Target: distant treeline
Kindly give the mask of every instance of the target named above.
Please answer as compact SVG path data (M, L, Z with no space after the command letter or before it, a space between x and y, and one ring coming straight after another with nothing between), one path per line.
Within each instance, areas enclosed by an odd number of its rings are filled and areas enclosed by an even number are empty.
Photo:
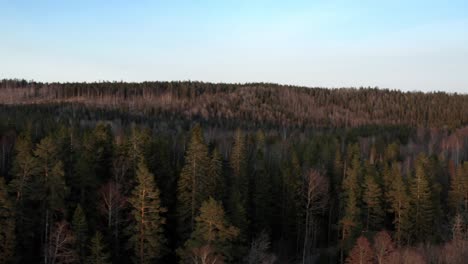
M355 127L365 125L405 125L415 127L459 129L468 123L468 95L459 94L410 92L372 88L360 88L334 89L298 87L264 83L234 84L219 84L187 81L181 82L149 82L135 83L113 82L85 83L44 83L21 80L2 80L0 84L0 104L63 103L84 104L90 106L153 116L168 114L190 119L198 119L208 122L221 122L235 125L244 122L258 127L269 125L280 127L312 128L321 127Z

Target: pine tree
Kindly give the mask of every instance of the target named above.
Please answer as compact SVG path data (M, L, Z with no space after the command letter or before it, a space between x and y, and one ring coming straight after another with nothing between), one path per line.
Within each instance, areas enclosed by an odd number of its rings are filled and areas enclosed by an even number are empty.
M132 209L131 214L133 217L133 224L129 227L128 232L130 236L129 245L134 251L134 262L143 264L148 263L152 263L161 256L165 240L163 236L163 226L165 223L165 218L161 215L166 212L165 208L161 207L160 196L159 190L155 184L154 175L150 173L144 163L140 161L137 171L137 185L132 192L132 196L129 200Z
M85 255L85 251L87 243L88 224L87 223L86 217L81 206L82 205L78 205L75 210L73 216L72 223L72 227L75 237L75 242L77 247L77 251L80 259L82 263L83 262Z
M431 235L427 231L432 229L432 225L434 220L432 199L430 185L426 175L425 166L428 161L424 154L419 155L415 165L415 175L413 176L410 188L411 202L411 209L410 213L413 235L416 241L425 241Z
M194 229L196 213L204 199L206 199L206 187L209 164L208 149L204 141L201 128L197 125L192 129L191 138L185 157L185 163L179 177L177 189L177 197L178 205L177 209L178 215L178 224L179 234L183 239L187 235Z
M93 264L110 264L110 254L108 253L103 241L103 237L101 233L100 232L96 232L94 236L92 238L90 243L89 248L90 253L87 259L86 263Z
M380 225L383 223L384 212L382 208L382 191L379 185L376 180L376 172L371 164L366 164L366 172L364 184L363 189L363 200L365 207L365 214L366 230L375 230L380 229Z
M11 263L13 260L15 248L15 214L13 206L8 196L7 189L3 177L0 177L0 263Z
M212 198L210 198L203 203L200 209L200 215L196 217L196 226L189 240L186 242L183 250L179 250L179 255L181 256L182 260L188 263L192 259L199 259L200 257L197 253L201 252L200 248L208 247L212 249L210 255L214 256L218 256L223 259L228 259L231 257L233 242L239 235L239 229L233 226L226 220L224 210L221 204Z
M404 236L408 237L408 233L410 228L409 216L410 202L410 197L408 193L406 183L403 179L398 163L393 163L391 167L391 172L393 180L390 185L390 189L387 194L387 200L390 205L389 212L394 213L394 218L393 222L395 229L395 239L398 246L400 246Z

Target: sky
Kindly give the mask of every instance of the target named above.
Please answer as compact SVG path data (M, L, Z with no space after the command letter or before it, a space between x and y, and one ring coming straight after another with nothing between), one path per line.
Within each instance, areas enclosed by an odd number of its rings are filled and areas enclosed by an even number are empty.
M322 1L306 0L263 1L251 0L147 1L143 0L127 1L81 0L77 1L23 0L0 0L0 78L16 78L48 82L87 81L125 81L184 80L239 83L252 82L268 82L315 87L353 87L368 86L409 91L440 91L468 93L468 0L423 1L417 0L342 1L326 0Z

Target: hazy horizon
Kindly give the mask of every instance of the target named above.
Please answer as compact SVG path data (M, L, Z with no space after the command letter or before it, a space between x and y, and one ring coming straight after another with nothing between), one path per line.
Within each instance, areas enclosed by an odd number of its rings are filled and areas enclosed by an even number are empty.
M129 82L187 80L208 82L239 83L263 82L297 86L335 88L346 87L375 87L408 91L437 91L468 93L468 3L464 1L423 1L380 3L369 1L359 4L342 1L292 1L287 3L264 1L240 1L233 3L206 1L197 4L186 1L128 3L121 1L106 3L83 1L77 3L54 1L0 1L0 26L3 36L0 46L0 79L16 78L46 82L121 81Z

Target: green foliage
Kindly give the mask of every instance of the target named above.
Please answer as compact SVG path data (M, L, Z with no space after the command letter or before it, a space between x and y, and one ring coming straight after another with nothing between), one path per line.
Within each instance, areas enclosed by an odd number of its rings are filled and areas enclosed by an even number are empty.
M15 214L13 205L8 195L6 186L3 177L0 177L0 263L12 263L14 255L15 247Z
M200 214L196 218L196 226L189 240L184 244L184 249L179 251L179 255L184 262L191 263L189 259L197 258L198 249L207 246L211 246L213 249L212 255L219 255L224 259L230 259L233 249L233 243L239 234L239 229L233 226L226 220L224 210L221 204L212 198L210 198L203 203L200 209Z
M412 226L411 231L412 229L413 238L417 241L427 241L427 239L431 237L431 233L427 230L432 230L434 221L434 207L432 201L432 194L425 167L429 161L425 155L421 154L417 158L415 166L415 173L411 180L410 189L410 198L411 196L410 205L411 205L410 214Z
M408 242L408 235L410 231L410 218L409 220L410 198L407 188L407 185L403 178L398 163L393 163L390 171L392 178L390 189L387 194L387 199L390 205L389 212L393 213L394 215L393 223L395 227L395 240L398 246L399 244L400 246L403 241L405 237Z
M165 239L163 233L163 227L165 224L165 219L163 215L167 208L161 207L160 194L155 182L154 175L149 172L147 167L144 162L140 162L137 171L137 184L133 191L129 201L131 207L132 223L127 230L130 236L129 245L134 251L134 263L142 263L140 264L152 263L157 259L161 257L165 243Z
M89 246L89 251L90 253L86 261L86 263L93 264L110 264L110 255L107 251L106 247L105 247L102 234L100 232L96 232L94 236L91 239Z
M14 193L15 199L15 203L21 203L25 197L27 198L31 191L32 186L32 181L33 177L37 172L38 166L36 158L32 154L32 144L31 139L29 135L23 134L17 140L15 146L15 150L16 156L13 163L13 168L12 170L13 178L9 184L10 190ZM19 207L20 205L16 205Z
M37 144L34 153L37 160L39 177L38 181L39 192L35 193L38 195L37 199L41 200L46 204L46 208L56 211L64 210L64 199L68 193L68 189L65 183L63 164L58 155L58 149L52 138L50 136L41 140L39 144Z
M243 233L247 230L248 226L247 212L248 204L247 204L249 189L249 180L247 176L247 172L246 143L245 138L241 130L239 128L234 135L234 143L230 157L230 166L232 170L232 174L230 180L230 189L229 191L230 195L228 203L228 207L231 218L234 225L240 228Z
M72 222L72 229L74 233L76 246L77 246L77 251L80 259L83 261L85 257L85 252L87 243L88 229L88 224L86 218L86 217L81 206L82 205L78 205L75 210L73 215Z
M194 229L196 213L200 207L203 200L207 198L207 187L207 183L211 183L207 178L210 161L208 154L208 149L204 141L201 127L197 125L192 129L190 142L187 149L185 157L185 163L180 174L177 187L178 217L179 236L184 237Z
M371 164L366 164L366 167L363 190L363 201L365 208L365 221L367 230L379 230L383 221L384 213L382 206L382 190L376 179L377 175L376 171Z
M223 161L219 152L216 148L212 150L208 171L208 175L206 178L206 184L205 192L208 197L212 197L220 201L223 197L223 190L227 187L224 185L223 172Z

